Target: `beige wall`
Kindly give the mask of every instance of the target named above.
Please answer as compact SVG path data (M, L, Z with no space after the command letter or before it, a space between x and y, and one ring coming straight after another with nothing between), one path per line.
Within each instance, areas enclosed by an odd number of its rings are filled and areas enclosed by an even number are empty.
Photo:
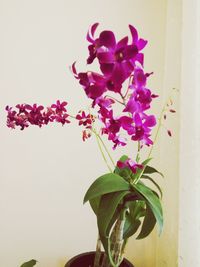
M68 70L67 66L75 60L84 61L87 53L87 44L85 40L85 33L90 24L97 21L101 22L101 29L108 28L112 29L120 36L128 32L128 23L133 24L138 28L141 36L149 40L149 44L146 50L146 60L145 67L147 71L154 71L155 75L151 78L150 85L161 97L155 105L155 111L159 111L170 87L179 87L179 64L172 64L170 60L180 59L172 51L176 51L179 44L180 24L179 1L142 0L106 1L86 0L82 1L12 0L0 0L0 30L1 34L0 51L0 84L1 96L0 103L1 111L7 104L14 105L19 102L40 103L47 105L58 99L66 99L69 103L71 114L87 104L81 89ZM0 208L1 212L0 227L0 265L5 267L18 266L23 261L35 257L39 262L37 267L61 267L67 259L80 252L94 250L97 232L95 218L88 206L82 206L82 199L85 191L91 182L106 170L95 143L91 139L88 143L82 144L80 129L74 124L63 128L59 127L49 126L43 129L31 128L23 132L17 131L11 131L5 127L5 114L1 112L1 161L0 184ZM143 241L130 240L127 251L127 257L133 261L137 267L175 267L177 254L177 221L178 161L177 157L178 145L176 126L179 121L173 120L170 126L176 130L175 138L169 140L164 132L161 142L163 149L157 149L154 154L156 164L163 168L166 174L166 179L163 183L165 194L164 200L165 208L165 229L162 237L158 240L155 232L150 237ZM166 25L166 19L172 12L174 18ZM84 63L79 63L79 67L85 67ZM175 11L171 5L175 1ZM133 153L130 146L128 151ZM169 170L167 166L174 166Z
M200 259L199 255L200 247L200 215L199 211L200 195L200 149L200 122L199 118L200 110L200 93L199 89L200 79L200 4L199 0L193 0L189 1L183 0L183 11L182 52L182 75L181 108L181 125L180 148L180 203L179 216L180 220L179 235L179 267L200 266Z

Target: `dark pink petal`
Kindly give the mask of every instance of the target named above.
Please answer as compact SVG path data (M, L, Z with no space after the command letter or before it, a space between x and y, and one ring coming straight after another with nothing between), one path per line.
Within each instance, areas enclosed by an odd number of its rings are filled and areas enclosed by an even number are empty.
M38 105L38 110L39 112L44 109L44 107L40 105L39 107Z
M100 63L113 63L115 59L114 60L114 56L113 53L107 52L100 52L102 53L98 53L97 56L98 59Z
M142 120L139 114L137 112L134 117L134 121L137 127L138 126L142 126Z
M92 25L91 30L91 34L93 38L95 33L95 32L99 24L100 23L96 23Z
M122 111L126 112L130 112L132 114L136 111L138 110L138 103L133 99L135 98L130 98L124 110Z
M85 88L85 91L88 97L92 99L95 99L101 96L105 91L106 90L104 86L92 85L88 86L90 87Z
M67 105L68 103L64 101L64 102L61 103L61 107L63 107Z
M87 40L91 43L95 42L94 41L94 36L97 26L98 28L99 23L94 23L96 24L93 24L90 28L87 33Z
M117 51L118 50L126 46L127 46L128 42L128 37L127 36L125 37L118 42L116 46Z
M148 146L153 144L153 142L150 138L146 137L144 139L144 144Z
M32 110L32 106L28 104L25 105L26 109L31 110Z
M134 64L130 61L132 60L126 60L128 61L124 61L120 63L121 65L121 66L125 72L126 74L127 72L127 76L131 75L131 73L132 73L134 69Z
M146 84L146 82L147 78L142 69L136 69L135 71L134 78L134 82L136 85L137 86L142 87L140 86L145 86Z
M151 96L152 98L156 98L160 96L159 95L153 94Z
M72 64L71 69L72 73L73 73L75 78L76 78L77 80L78 76L75 64L76 64L76 61Z
M131 25L129 25L129 28L131 32L132 38L132 43L134 43L135 44L138 40L138 33L136 29L137 28L135 28Z
M89 53L89 57L87 59L87 64L91 64L94 60L96 57L96 49L95 45L91 44L93 45L89 45L88 47Z
M154 115L149 115L146 119L144 125L146 127L152 127L156 125L156 119Z
M92 82L93 83L94 82L100 85L101 83L101 85L105 84L105 78L101 75L97 73L93 72L88 72L88 75L91 83Z
M105 31L101 32L101 33L99 37L99 45L101 46L105 46L105 47L114 49L116 44L116 41L114 33L111 31Z
M126 165L125 163L121 161L117 161L117 167L121 169L127 166Z
M144 63L144 54L142 53L138 53L136 56L135 61L138 61L143 67Z
M121 126L124 130L126 130L129 135L132 135L134 133L133 120L133 119L127 116L123 116L118 120L120 120Z
M153 72L149 73L147 73L145 74L147 78L155 73Z
M134 58L137 54L138 53L138 49L136 45L131 45L127 46L124 50L123 54L123 58L126 60Z
M139 39L137 43L138 50L140 51L141 50L147 45L148 41L143 39Z
M116 64L116 65L113 71L112 76L112 81L113 81L115 85L119 85L121 86L123 82L127 79L126 71L124 70L120 64Z
M114 64L112 63L102 63L101 65L100 63L100 68L103 74L108 75L109 75L113 72L114 66Z

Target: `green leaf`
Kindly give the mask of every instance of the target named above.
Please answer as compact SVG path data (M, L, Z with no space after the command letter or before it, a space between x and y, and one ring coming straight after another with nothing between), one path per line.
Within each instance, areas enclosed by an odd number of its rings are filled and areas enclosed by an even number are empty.
M128 238L134 234L138 229L141 223L140 218L144 216L145 214L145 207L146 205L144 200L136 200L134 201L130 201L132 202L128 203L129 211L126 215L126 219L124 229L124 234L123 232L124 239Z
M139 183L135 184L132 185L137 192L142 195L147 202L147 203L151 209L154 215L159 226L159 235L162 231L163 225L163 218L162 207L159 199L154 193L151 189L142 183L138 182Z
M145 205L146 207L145 201L141 200L135 200L137 201L132 201L129 205L130 214L133 219L135 220L139 219L139 218L144 216L145 215L144 211L145 213Z
M142 179L147 179L151 181L156 187L160 193L161 198L162 198L162 194L163 196L161 188L160 187L155 181L153 181L155 180L150 177L146 175L142 175L141 178Z
M36 265L37 261L33 259L29 261L22 264L20 267L34 267L32 266Z
M137 219L135 220L134 221L129 212L126 216L125 221L125 223L123 231L123 239L126 239L135 234L135 233L138 229L141 223L141 221Z
M115 213L117 208L124 196L125 196L131 192L129 191L120 191L118 192L110 193L102 196L101 199L98 211L97 218L97 222L100 235L104 237L108 237L109 236L108 227L111 228L110 223Z
M110 240L109 234L112 227L116 221L119 215L117 211L118 210L116 210L111 220L108 225L106 232L106 236L104 236L99 233L100 238L103 245L104 249L108 256L109 252L109 238Z
M154 168L150 166L147 165L145 168L143 173L146 174L158 173L159 174L163 177L165 176L160 172Z
M133 181L138 181L143 173L145 169L147 164L148 164L151 159L152 158L150 158L146 159L146 160L142 162L143 168L141 169L137 169L137 173L133 175Z
M95 214L97 214L100 202L101 196L99 196L95 198L89 200L91 208L92 208Z
M156 219L150 207L147 204L146 208L146 212L144 220L142 226L141 231L137 238L137 239L141 239L147 237L152 231L153 230L156 223Z
M120 176L118 174L112 173L108 173L96 179L93 183L89 188L85 195L84 199L84 203L87 202L87 201L97 197L108 193L120 191L126 191L130 189L130 185Z

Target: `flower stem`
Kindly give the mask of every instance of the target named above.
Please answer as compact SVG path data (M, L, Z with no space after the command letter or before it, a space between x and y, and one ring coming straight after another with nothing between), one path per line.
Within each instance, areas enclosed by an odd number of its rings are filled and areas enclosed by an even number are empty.
M148 157L149 159L151 155L155 146L159 133L160 129L162 125L162 120L165 110L166 112L166 107L168 103L171 99L171 94L170 96L165 103L161 111L160 115L158 119L159 123L158 121L158 125L155 135L153 142L153 145L152 145L148 155Z
M140 141L138 141L138 147L136 159L136 162L139 162L140 158Z
M111 173L112 171L112 170L108 163L104 153L101 146L98 135L94 129L92 129L92 131L95 135L97 142L99 148L105 163L106 163L107 167Z
M120 104L123 105L125 105L124 102L122 102L119 100L111 96L107 95L105 96L108 97L114 100Z
M115 164L113 159L112 158L111 153L110 155L109 151L106 146L103 140L98 133L97 135L105 150L108 156L114 167L115 167Z

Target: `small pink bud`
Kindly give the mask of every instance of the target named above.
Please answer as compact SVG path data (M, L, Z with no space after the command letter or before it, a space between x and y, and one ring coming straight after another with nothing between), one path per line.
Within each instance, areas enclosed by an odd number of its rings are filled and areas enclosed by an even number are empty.
M167 130L168 135L169 135L171 138L172 134L171 130Z

